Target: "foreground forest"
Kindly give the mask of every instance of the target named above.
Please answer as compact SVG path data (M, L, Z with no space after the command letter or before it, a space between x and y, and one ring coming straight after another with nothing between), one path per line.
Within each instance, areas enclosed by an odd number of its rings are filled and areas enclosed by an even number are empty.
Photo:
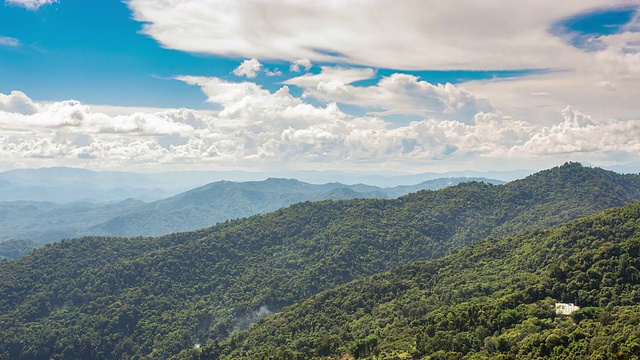
M388 272L361 279L321 293L260 321L247 331L237 333L222 344L214 343L198 350L185 351L176 359L303 359L336 357L346 354L359 358L406 359L411 355L428 355L432 359L481 359L488 358L515 359L633 359L640 355L640 202L620 209L614 209L549 230L525 232L500 239L489 239L472 245L444 258L397 267ZM554 310L555 302L574 302L581 308L570 316L557 316Z
M276 312L269 320L274 321L310 302L302 302L279 315L278 311L299 301L342 284L420 260L435 259L490 236L497 237L525 230L538 230L609 208L640 201L640 178L636 175L623 175L570 163L500 186L471 182L437 191L422 191L394 200L366 200L306 202L265 215L225 222L208 229L153 238L126 238L86 237L48 245L21 259L0 263L0 359L100 359L167 358L201 343L208 343L207 351L184 356L215 355L217 351L234 356L280 356L275 350L298 356L346 353L350 346L361 347L369 353L408 351L410 346L419 346L414 352L433 353L422 336L418 342L418 329L398 327L396 339L365 331L327 334L325 351L320 353L315 343L299 344L283 325L283 338L273 343L285 346L277 349L253 346L252 335L240 331L262 316ZM366 327L367 313L358 311L365 303L349 302L348 297L337 301L346 303L344 311L322 315L340 320L356 315ZM376 282L375 278L361 281L381 285L378 302L395 298L383 287L407 283L410 289L412 279ZM431 298L430 303L454 306L465 288L460 287L448 303L445 298ZM494 296L494 288L502 286L504 278L494 282L487 280L486 296ZM492 251L487 243L463 251ZM394 316L390 324L400 324L404 316ZM472 270L462 280L474 280ZM294 330L302 336L308 329ZM322 295L343 291L347 286ZM358 329L357 324L350 324L349 328ZM442 331L460 331L442 327ZM535 266L527 272L533 276ZM516 239L527 240L527 234ZM346 339L337 342L335 336Z

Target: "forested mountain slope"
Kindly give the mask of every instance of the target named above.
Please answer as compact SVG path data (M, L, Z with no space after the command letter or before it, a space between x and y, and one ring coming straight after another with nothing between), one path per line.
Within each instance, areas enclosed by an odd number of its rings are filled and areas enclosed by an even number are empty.
M36 250L33 254L0 264L0 354L9 359L74 358L166 358L201 342L224 339L262 314L278 310L324 290L416 260L439 258L457 248L483 239L528 228L537 228L640 200L640 181L637 175L623 175L573 164L566 164L502 186L479 183L467 183L437 191L424 191L393 200L324 201L319 203L301 203L266 215L222 223L212 228L157 238L112 239L108 238L87 238L64 241Z
M429 355L431 359L589 359L633 359L640 355L640 202L620 209L614 209L549 230L527 232L497 240L491 239L476 243L444 258L397 267L388 272L361 279L321 293L260 321L245 332L236 333L224 344L212 343L200 349L182 352L178 359L306 359L350 355L356 358L406 359L411 355ZM557 316L554 310L555 302L575 302L581 309L568 316Z
M213 225L223 221L265 213L303 201L342 200L361 198L393 198L424 189L438 189L468 181L480 180L496 184L501 182L496 180L477 178L443 178L424 182L416 185L381 188L362 184L350 185L335 183L316 185L289 179L269 179L264 181L242 182L219 181L168 198L148 203L138 200L129 199L114 203L104 203L84 201L63 204L29 201L0 202L0 242L11 239L30 239L45 243L57 241L66 238L85 236L157 236L175 232L195 230Z
M439 189L469 181L479 180L489 183L497 184L502 182L496 180L479 178L449 178L433 180L410 186L399 186L391 188L381 188L362 184L350 185L331 183L319 185L307 183L292 179L283 179L271 178L264 181L236 182L222 181L209 184L166 199L147 204L135 213L117 217L106 222L92 227L86 231L84 235L125 236L155 236L174 232L187 231L214 225L219 222L273 211L302 201L347 200L363 198L395 198L413 192L426 189Z
M26 238L45 243L67 238L80 236L87 228L101 223L111 218L128 215L135 212L146 204L142 201L130 199L114 203L77 202L66 204L58 204L50 202L19 201L13 202L0 202L0 242L12 239L22 239Z
M339 183L319 185L310 184L291 179L268 179L264 181L240 182L219 181L161 200L148 204L135 213L118 217L88 229L87 234L114 236L136 236L140 235L153 236L202 228L224 221L269 212L298 202L336 197L333 190L350 187ZM377 187L360 186L359 191L353 190L341 199L364 198L382 198L386 196Z

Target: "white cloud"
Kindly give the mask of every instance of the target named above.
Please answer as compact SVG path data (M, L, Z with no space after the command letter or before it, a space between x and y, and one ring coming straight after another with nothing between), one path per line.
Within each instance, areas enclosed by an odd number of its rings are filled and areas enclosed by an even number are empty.
M306 71L310 70L312 66L312 62L308 59L299 59L291 63L290 67L290 71L295 72L300 72L302 68Z
M17 39L10 37L0 36L0 46L3 46L16 47L20 45L20 41Z
M36 10L45 5L47 5L60 2L57 0L5 0L5 3L11 5L20 6L30 10Z
M552 115L556 116L552 120L557 120L557 114L568 104L599 118L635 119L640 113L640 103L635 99L640 99L640 54L624 53L610 49L599 54L596 58L584 63L581 68L571 71L560 71L515 78L466 82L458 85L481 97L491 99L491 104L495 107L507 112L543 122Z
M354 86L350 83L371 78L376 74L372 69L351 69L323 67L320 74L308 74L287 80L285 84L300 86L305 89L305 95L314 97L323 101L336 102L360 106L370 110L370 114L376 115L409 114L443 118L454 119L464 122L472 121L476 113L491 111L491 106L487 100L477 98L468 91L450 84L443 84L434 85L425 81L421 81L415 76L404 74L395 74L382 78L375 86Z
M266 75L271 77L276 76L280 76L284 74L277 68L273 70L265 69L265 73Z
M594 52L574 47L570 40L574 34L559 34L559 23L576 15L623 6L639 6L638 0L592 0L559 2L550 0L515 2L493 1L470 2L463 0L441 1L436 0L378 1L351 0L316 3L293 1L266 2L255 0L195 0L184 2L156 0L130 0L128 4L137 20L144 22L143 31L166 47L191 52L262 59L291 61L290 71L300 71L315 62L394 69L417 70L465 70L547 69L524 77L478 81L457 85L510 114L530 120L537 118L547 125L560 120L560 111L568 104L601 118L634 118L640 112L638 98L640 86L640 19L638 15L617 34L592 37ZM381 86L393 86L387 83L361 90L349 85L355 80L326 75L324 80L313 73L284 82L303 87L308 94L327 101L366 102L364 92L377 97L396 93ZM430 109L386 98L391 103L379 105L381 115L411 111L422 114ZM398 76L390 76L388 81L410 83ZM411 91L405 89L404 101ZM475 111L471 105L467 115Z
M39 110L37 107L27 95L22 92L18 91L12 91L9 95L5 95L0 92L0 111L30 115L35 113Z
M241 168L272 167L276 165L315 167L319 163L343 168L366 167L378 169L415 168L416 164L465 163L467 168L489 161L521 167L531 161L561 162L569 159L594 162L615 161L614 156L635 157L640 150L640 120L624 121L591 117L569 107L557 115L560 121L549 125L542 125L508 116L497 110L479 113L467 122L431 117L402 126L395 126L375 116L353 116L344 112L334 102L323 106L314 106L291 94L286 86L273 93L251 82L232 83L216 78L180 76L179 80L201 88L210 101L222 107L216 114L205 114L186 109L165 110L160 112L111 115L93 111L90 107L76 101L67 101L48 104L35 104L20 92L0 96L3 106L0 110L0 157L6 162L16 162L37 166L57 164L93 166L121 166L127 168L146 166L209 166ZM35 106L24 112L24 106L5 106L12 101Z
M304 88L312 88L318 86L318 84L332 82L337 82L345 84L350 84L359 81L373 79L376 75L376 70L369 68L348 68L344 67L322 66L320 74L314 74L308 73L301 76L289 79L283 83L293 85L294 85Z
M640 138L640 121L629 121L605 120L595 121L588 116L568 106L562 111L563 121L558 124L541 128L529 138L526 142L511 149L511 154L545 155L587 153L607 153L624 152L637 155L640 151L640 142L636 141Z
M282 72L277 68L273 70L265 68L257 59L253 58L243 61L237 68L233 70L233 74L239 77L244 76L248 78L255 78L260 72L264 72L268 77L281 76Z
M493 1L471 2L463 0L441 1L436 0L376 1L355 0L345 1L332 0L327 2L238 0L232 2L220 0L178 1L152 0L131 0L127 3L133 11L135 19L144 23L143 31L166 47L191 52L262 59L276 59L292 61L307 59L316 62L338 62L396 69L493 69L554 68L573 66L589 56L548 31L553 24L560 19L599 7L606 7L629 3L629 1L592 0L559 2L551 0L516 2Z
M257 59L253 58L251 59L245 60L232 72L237 76L244 76L248 78L255 78L261 70L263 66Z

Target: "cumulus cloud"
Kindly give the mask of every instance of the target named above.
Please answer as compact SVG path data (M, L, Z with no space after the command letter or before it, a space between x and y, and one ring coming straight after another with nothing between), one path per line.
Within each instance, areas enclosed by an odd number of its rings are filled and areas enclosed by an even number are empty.
M23 114L24 115L28 115L35 114L38 110L37 106L33 102L27 95L22 92L18 91L12 91L9 95L5 95L0 92L0 111Z
M17 39L10 37L0 36L0 46L16 47L20 45L20 41Z
M595 121L591 117L567 106L562 112L563 119L560 123L540 129L530 136L528 140L522 144L514 147L510 150L512 154L543 155L586 153L606 153L625 152L637 155L640 151L640 144L637 140L640 136L640 121L621 121L612 119Z
M19 6L23 7L29 10L37 10L41 7L45 5L47 5L59 2L58 0L5 0L5 4Z
M211 102L219 105L221 110L213 114L204 114L188 109L178 109L147 113L112 115L92 111L91 107L76 101L66 101L47 104L35 104L24 94L17 92L0 96L0 156L3 160L42 165L53 159L59 164L98 164L102 166L173 166L189 164L241 167L268 166L275 164L326 164L352 166L394 167L443 162L479 162L488 160L520 164L524 161L547 159L564 162L568 156L576 160L608 159L611 154L627 154L635 157L640 149L640 121L627 121L595 118L572 108L566 108L558 114L560 120L554 124L542 125L509 116L498 110L477 113L467 122L429 116L402 126L395 126L376 116L355 116L346 114L334 101L323 106L311 105L290 93L287 86L271 92L251 82L230 82L215 78L180 76L179 80L201 88Z
M233 72L236 76L244 76L248 78L255 78L261 70L263 66L257 59L253 58L249 59L243 61Z
M300 72L302 68L306 71L310 70L312 66L312 62L308 59L299 59L291 63L290 67L290 71L295 72Z
M378 109L369 113L375 115L409 114L426 116L443 115L447 118L466 122L474 120L474 115L480 112L488 112L492 110L491 106L487 100L475 97L472 93L448 83L435 85L425 81L420 81L416 76L396 73L382 79L374 86L354 86L349 84L358 81L372 78L376 73L371 69L349 69L329 67L323 67L320 74L308 74L287 80L285 84L300 86L305 89L305 95L314 97L323 101L336 102L360 106L369 109Z

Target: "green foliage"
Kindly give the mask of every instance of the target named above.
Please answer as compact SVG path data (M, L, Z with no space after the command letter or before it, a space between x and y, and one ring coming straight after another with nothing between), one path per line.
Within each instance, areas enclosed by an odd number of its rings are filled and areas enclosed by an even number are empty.
M0 227L4 230L0 235L0 241L27 237L44 243L57 241L61 239L88 235L111 236L156 236L181 231L195 230L228 220L269 212L301 201L346 200L361 198L393 198L424 189L438 189L471 180L466 178L445 178L425 182L411 186L401 186L383 189L378 187L365 185L347 185L335 183L321 185L309 184L295 180L282 179L248 182L233 182L225 181L215 182L168 198L148 203L130 199L115 203L103 203L83 201L62 204L28 201L0 202ZM482 179L489 183L501 183L496 180Z
M354 354L363 337L376 336L379 358L390 359L407 353L437 359L478 359L493 358L516 359L631 359L640 356L640 287L636 270L640 264L640 202L620 209L614 209L551 230L534 231L476 243L444 258L397 267L388 272L361 279L318 294L259 322L247 331L234 334L223 350L223 359L260 358L275 342L307 359ZM574 301L582 308L569 316L556 316L554 303ZM331 352L327 352L319 340L337 334Z
M516 309L524 298L534 304L549 297L565 300L595 299L592 306L602 307L601 299L636 299L634 295L612 292L606 298L599 294L597 276L606 284L616 285L618 277L610 277L607 256L616 249L601 248L602 266L586 267L574 274L561 263L548 273L563 279L593 279L592 287L582 291L568 280L545 295L544 284L526 286L540 266L548 266L555 255L551 251L523 253L518 259L519 269L501 268L491 261L505 257L512 247L498 240L483 245L483 257L472 252L456 258L458 278L439 272L448 262L423 263L394 270L395 277L375 276L323 294L294 306L302 313L263 316L336 286L418 260L437 258L483 238L546 226L640 199L640 182L637 176L619 174L567 164L500 187L481 183L467 183L437 191L424 191L397 199L307 202L261 216L225 222L209 229L154 238L80 238L46 246L22 258L0 264L0 358L164 359L179 352L184 359L213 358L226 355L271 358L304 358L362 351L361 356L383 355L398 350L415 353L416 337L425 329L429 315L442 324L440 336L461 351L477 347L486 332L501 334L494 339L496 349L505 349L515 340L502 333L525 319L525 312L535 313L542 320L550 310L542 305ZM632 251L614 266L626 279L636 279L638 266ZM241 331L253 323L264 324L276 324L261 335L269 341L258 341ZM462 298L500 296L502 303L469 303L467 308L455 308ZM459 331L472 319L481 318L480 309L490 321L474 331ZM480 276L479 265L502 270ZM615 321L616 313L608 310L602 321ZM318 305L335 296L337 300L323 308ZM195 343L212 344L193 350ZM455 317L458 311L468 315L463 318ZM611 236L606 225L601 234ZM469 332L462 337L449 332ZM573 259L580 265L589 259ZM373 335L380 341L371 347Z
M145 205L135 213L119 216L89 229L88 234L111 236L136 236L140 235L153 236L174 232L198 229L223 221L270 212L302 201L347 200L365 198L394 198L424 189L438 189L470 180L462 178L437 179L410 186L400 186L385 189L367 185L348 185L333 183L320 185L310 184L295 180L270 178L264 181L238 182L219 181L174 196ZM489 183L501 183L497 180L484 179Z

